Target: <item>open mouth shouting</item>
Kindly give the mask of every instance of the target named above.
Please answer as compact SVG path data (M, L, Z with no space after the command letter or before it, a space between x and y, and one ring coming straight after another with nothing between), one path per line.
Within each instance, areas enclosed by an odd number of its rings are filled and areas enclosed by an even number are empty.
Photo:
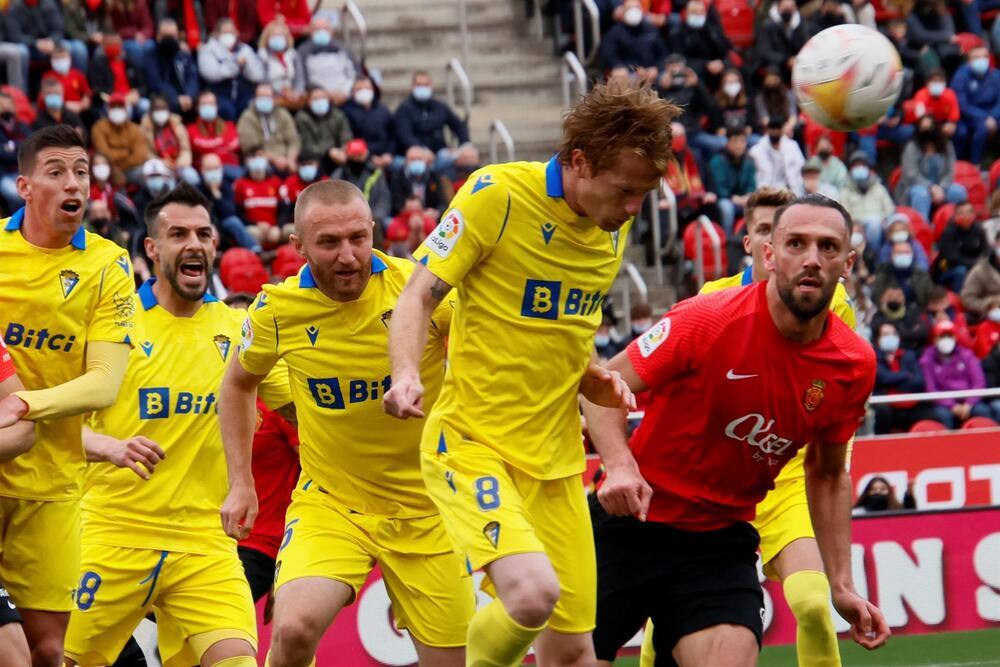
M83 198L71 197L64 200L60 206L60 210L70 216L76 216L81 214L84 209L84 202Z

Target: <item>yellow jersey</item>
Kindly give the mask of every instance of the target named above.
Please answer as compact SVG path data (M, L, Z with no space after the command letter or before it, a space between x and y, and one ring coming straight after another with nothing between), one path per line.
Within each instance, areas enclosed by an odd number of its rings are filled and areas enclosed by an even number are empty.
M593 220L578 216L564 200L561 166L555 157L547 163L517 162L486 167L471 175L415 256L438 278L457 288L458 296L449 349L449 364L441 397L427 420L428 434L436 433L444 425L494 450L507 463L538 479L558 479L584 471L578 400L579 383L591 357L594 334L601 320L603 303L619 269L631 220L617 232L602 231ZM430 453L437 438L424 436L423 445Z
M438 514L427 494L420 471L419 444L424 421L413 419L402 421L383 413L382 398L391 385L388 351L388 325L398 297L414 269L414 263L373 251L371 278L358 300L339 302L326 297L318 287L308 266L279 285L266 285L248 311L238 358L246 372L265 375L279 359L286 361L298 420L300 461L306 483L315 484L348 510L371 516L411 518ZM434 312L421 367L425 410L434 405L444 375L445 339L450 324L452 307L449 295Z
M853 305L842 282L838 282L829 309L853 330L856 328L856 319ZM752 274L752 266L748 266L741 272L732 276L705 283L698 294L705 294L733 287L749 285L753 283ZM775 484L779 485L784 481L804 477L804 461L806 449L804 446L792 459L787 462L775 479Z
M128 343L133 332L135 310L133 269L126 250L80 227L67 247L52 249L32 246L20 232L26 210L22 208L0 223L0 324L19 376L29 391L57 386L84 375L86 368L85 353L89 341ZM84 415L36 422L36 443L30 452L0 465L0 496L39 500L67 500L80 498L86 463L81 436Z
M178 317L158 306L151 279L138 288L142 337L133 348L119 398L113 406L90 415L87 424L93 431L123 440L139 434L159 444L166 455L146 482L129 469L104 462L90 465L83 502L84 534L89 543L189 553L210 554L235 548L235 542L224 533L218 513L228 491L228 477L217 411L219 390L227 363L237 352L245 312L233 309L208 294L193 317ZM274 407L289 403L288 376L281 367L264 381Z

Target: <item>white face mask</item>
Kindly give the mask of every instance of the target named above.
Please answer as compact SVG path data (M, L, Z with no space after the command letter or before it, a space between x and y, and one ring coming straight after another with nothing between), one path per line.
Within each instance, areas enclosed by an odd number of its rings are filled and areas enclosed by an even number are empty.
M602 348L607 347L610 343L610 336L607 334L595 334L595 346L598 348Z
M858 231L854 231L856 232L852 232L851 243L852 247L856 247L861 245L865 239L864 234Z
M928 84L928 88L929 92L932 97L940 97L943 93L945 89L945 82L936 81Z
M1000 306L991 309L988 314L988 319L993 322L1000 323Z
M898 269L903 270L910 268L913 262L913 254L899 254L892 256L892 262L894 267Z
M110 173L110 165L101 163L93 165L92 172L95 180L104 181L108 180Z
M706 21L706 15L688 15L686 21L688 26L694 29L700 29L705 25Z
M878 342L879 347L881 351L892 354L898 350L900 342L900 336L893 334L890 334L881 336Z
M170 115L169 110L164 110L156 110L151 113L152 118L155 124L159 126L163 126L168 122Z
M738 96L742 89L742 84L737 81L733 81L723 84L723 90L726 95L731 98L734 98Z
M894 231L890 236L890 240L894 243L898 243L907 242L909 239L909 233L904 230Z
M231 50L236 45L237 41L237 35L234 33L226 33L222 33L219 37L219 42L226 48Z
M643 12L641 8L633 7L625 11L623 18L625 24L633 27L638 25L642 22L643 16Z
M366 107L372 103L374 98L374 89L363 88L356 91L355 90L354 97L355 102L360 105Z
M945 336L938 339L936 343L936 347L939 352L944 355L949 355L955 350L956 344L955 338L950 336Z
M70 71L71 65L71 60L68 58L51 59L51 65L54 71L61 75L65 76Z
M110 122L116 125L120 125L125 123L127 119L127 112L124 108L118 107L113 107L108 112L108 118Z

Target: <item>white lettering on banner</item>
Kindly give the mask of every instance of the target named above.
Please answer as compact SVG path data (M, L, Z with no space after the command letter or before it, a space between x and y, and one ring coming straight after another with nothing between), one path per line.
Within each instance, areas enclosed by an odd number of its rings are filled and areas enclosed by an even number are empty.
M966 498L965 475L965 469L959 465L954 467L934 468L924 470L917 474L914 480L913 491L916 504L921 510L961 508L965 505ZM933 485L945 484L949 485L951 492L948 500L932 501L928 499L928 486Z
M987 621L1000 621L1000 575L1000 533L993 533L979 541L973 553L973 564L975 572L984 585L977 588L975 595L977 612L980 618Z
M774 419L767 420L763 415L752 413L729 422L724 433L729 437L738 441L744 441L757 448L766 454L782 455L794 442L789 439L780 437L775 434L769 432L774 425ZM748 431L742 434L737 433L737 429L748 422L752 422Z
M868 591L867 578L865 570L864 557L865 551L863 545L855 544L851 544L851 552L852 576L856 590L860 597L869 600ZM842 618L833 606L831 598L830 609L832 618L834 622L835 631L839 633L848 631L850 628L850 624Z
M938 625L944 620L946 612L944 600L943 572L942 565L943 542L939 537L913 540L912 548L917 560L912 560L904 548L897 542L876 542L872 547L878 590L879 605L890 627L903 627L909 622L906 606L910 608L918 619L926 625Z
M968 476L970 481L988 481L990 488L990 503L994 505L1000 505L1000 464L983 464L969 467Z

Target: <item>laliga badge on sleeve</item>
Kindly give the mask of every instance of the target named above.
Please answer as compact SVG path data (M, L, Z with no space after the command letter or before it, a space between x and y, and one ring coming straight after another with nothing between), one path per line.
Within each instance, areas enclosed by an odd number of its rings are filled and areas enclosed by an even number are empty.
M465 225L464 219L458 209L452 208L446 213L437 226L425 240L425 244L437 255L442 258L448 257L463 234Z

